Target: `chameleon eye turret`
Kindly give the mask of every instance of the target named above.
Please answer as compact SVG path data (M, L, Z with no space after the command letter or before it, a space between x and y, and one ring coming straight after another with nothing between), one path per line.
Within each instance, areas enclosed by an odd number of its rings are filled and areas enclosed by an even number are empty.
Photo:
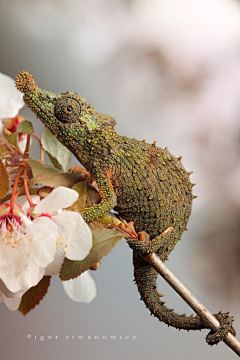
M75 99L65 96L67 97L63 97L56 101L54 112L55 115L58 120L63 123L73 123L79 121L79 117L81 112L81 106L79 102Z
M190 180L189 174L181 163L181 157L177 158L168 151L157 146L155 142L151 144L122 136L116 133L114 129L116 122L114 118L97 112L85 99L74 93L69 92L58 95L39 89L36 85L32 76L26 72L22 72L17 76L16 85L19 90L25 93L24 100L27 104L58 139L62 144L66 146L85 167L96 181L102 200L99 204L85 210L82 214L85 221L89 222L102 215L113 208L118 212L120 217L128 221L134 221L135 229L139 232L146 232L149 236L149 241L129 240L128 244L133 250L134 278L143 301L152 314L165 323L178 329L197 330L205 328L198 316L192 316L180 315L167 307L161 299L161 294L157 292L157 272L141 258L140 254L156 252L162 261L166 260L186 228L192 210L192 201L195 197L192 193L193 185ZM212 345L224 339L229 330L233 332L231 315L219 313L215 315L221 325L218 331L207 336L207 342Z

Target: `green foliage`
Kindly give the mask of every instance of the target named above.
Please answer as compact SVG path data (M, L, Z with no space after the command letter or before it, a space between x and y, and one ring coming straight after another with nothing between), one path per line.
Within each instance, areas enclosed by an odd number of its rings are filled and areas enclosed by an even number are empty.
M14 146L17 146L18 134L19 133L15 132L7 136L7 139L10 144Z
M42 135L41 140L42 146L55 168L56 168L63 171L68 171L72 156L72 153L64 146L60 143L54 135L52 135L50 131L46 128Z
M83 175L81 172L75 173L64 172L50 165L41 162L36 160L27 160L32 170L33 178L29 180L28 185L31 186L37 184L41 184L55 188L59 186L71 187L76 183L80 181Z
M60 276L61 280L69 280L75 278L81 274L85 271L96 265L103 257L108 255L115 247L120 240L121 240L122 236L117 230L104 227L104 225L96 221L94 221L89 224L92 232L93 240L93 245L91 250L87 257L81 261L72 261L65 258L65 259L60 272Z
M32 134L34 133L34 128L31 122L27 120L25 120L21 122L18 126L16 131L17 133Z

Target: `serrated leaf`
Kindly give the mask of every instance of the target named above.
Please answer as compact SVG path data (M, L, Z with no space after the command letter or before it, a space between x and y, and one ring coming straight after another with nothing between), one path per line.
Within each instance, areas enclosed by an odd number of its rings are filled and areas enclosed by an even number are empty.
M10 189L10 182L8 173L1 159L0 160L0 199L2 199L7 193Z
M51 276L44 276L39 283L35 286L29 289L22 297L22 299L18 310L24 315L25 315L37 305L38 305L43 298L46 294L49 286L50 284Z
M32 170L33 178L29 180L28 185L31 186L37 184L41 184L55 188L59 186L71 187L76 183L80 181L83 175L81 172L75 173L64 172L55 168L52 166L41 162L36 160L27 160Z
M69 280L77 277L85 271L94 266L98 262L105 256L109 254L115 247L120 240L121 240L122 236L117 230L113 229L109 229L97 221L92 221L89 225L91 229L93 238L93 245L91 251L85 259L81 261L72 261L66 258L65 258L59 275L61 280Z
M69 167L71 160L72 154L65 146L61 144L55 136L51 133L49 129L46 128L43 133L41 139L41 141L43 148L46 152L49 157L50 160L54 166L58 169L65 171L67 171Z
M0 146L0 159L4 159L3 158L6 154L11 153L7 147L4 143L1 143Z
M21 122L18 126L16 132L18 133L33 134L34 132L34 128L32 124L33 123L27 120L25 120Z

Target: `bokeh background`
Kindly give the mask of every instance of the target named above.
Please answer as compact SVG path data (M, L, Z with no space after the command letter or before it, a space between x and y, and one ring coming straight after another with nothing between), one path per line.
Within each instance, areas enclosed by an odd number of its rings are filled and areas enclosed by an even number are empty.
M12 0L0 0L0 32L1 42L0 71L14 77L22 70L30 72L34 77L39 87L58 93L69 90L80 93L100 112L114 116L117 121L117 131L121 134L152 142L156 140L159 147L167 147L176 156L183 156L182 162L188 171L195 171L191 178L196 185L194 191L198 198L194 201L192 215L188 225L189 231L185 233L170 257L169 267L199 299L213 312L230 310L235 317L234 325L240 337L240 110L240 1L231 0ZM210 348L204 340L207 331L190 333L169 328L152 317L139 298L136 286L133 282L132 253L123 239L111 254L103 260L99 270L91 273L97 283L98 295L90 305L75 303L68 299L57 276L53 279L49 292L41 304L24 318L19 312L11 312L2 304L0 308L0 359L72 359L133 359L160 358L165 360L178 359L233 359L237 356L223 344ZM169 306L180 312L193 313L163 280L159 279L158 286ZM25 108L20 113L33 122L37 133L41 135L44 127L29 109ZM38 149L33 146L32 155L38 158ZM110 340L109 335L117 335L115 340ZM99 334L100 340L92 339Z

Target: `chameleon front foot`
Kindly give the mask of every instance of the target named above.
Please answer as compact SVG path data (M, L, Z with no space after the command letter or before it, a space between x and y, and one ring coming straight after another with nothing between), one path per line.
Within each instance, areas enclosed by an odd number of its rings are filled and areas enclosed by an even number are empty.
M233 320L229 313L223 313L219 312L219 313L214 315L220 323L220 325L219 329L215 332L211 331L206 337L206 340L208 344L212 346L213 345L217 344L221 341L223 341L226 335L230 332L231 332L235 337L236 333L232 325Z
M129 246L134 250L143 255L151 253L156 252L160 249L160 247L164 245L171 235L172 235L173 229L172 227L168 227L168 228L155 238L151 240L149 240L149 236L146 232L142 232L138 234L138 239L128 239L127 241Z

